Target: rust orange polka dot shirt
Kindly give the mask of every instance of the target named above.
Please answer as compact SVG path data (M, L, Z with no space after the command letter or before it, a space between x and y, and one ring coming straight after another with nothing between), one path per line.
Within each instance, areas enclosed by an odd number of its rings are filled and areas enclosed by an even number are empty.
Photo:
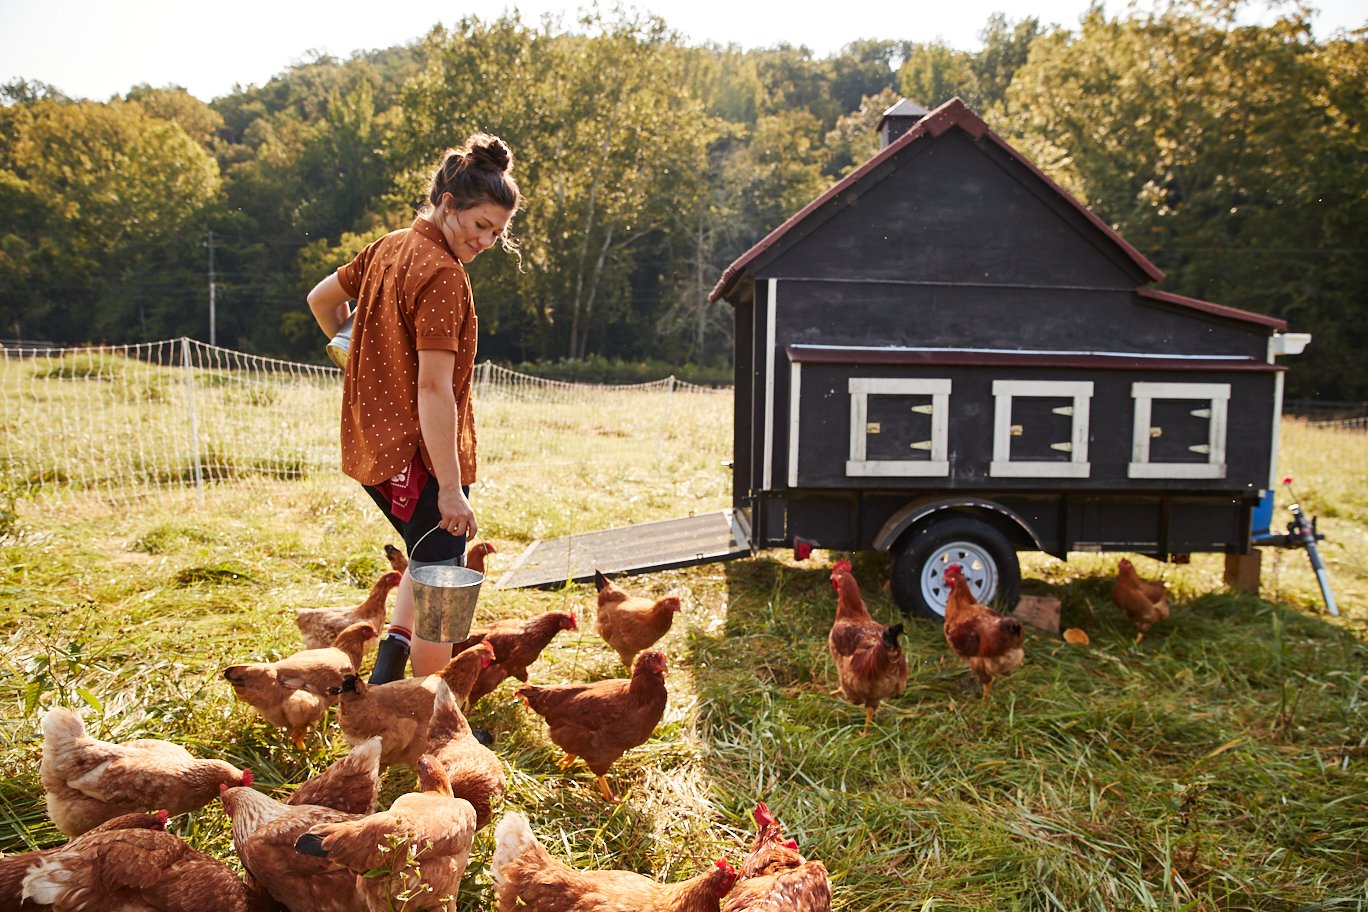
M366 486L384 482L409 465L416 450L421 452L425 466L432 472L432 461L421 438L418 411L418 350L427 349L451 350L457 354L452 380L455 397L457 453L463 485L476 481L476 439L471 390L477 343L477 320L468 274L447 246L438 228L419 216L410 228L391 233L369 245L336 273L343 290L358 303L345 375L341 428L342 470Z

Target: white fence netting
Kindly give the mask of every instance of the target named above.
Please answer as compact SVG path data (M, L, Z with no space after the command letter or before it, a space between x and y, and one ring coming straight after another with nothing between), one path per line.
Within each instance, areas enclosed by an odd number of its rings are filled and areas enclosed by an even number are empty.
M184 338L136 345L74 348L0 346L0 473L12 493L46 501L92 493L117 504L169 492L210 492L224 485L252 488L268 495L286 482L314 480L340 484L337 432L340 406L340 372L334 368L262 358ZM632 419L708 423L714 427L732 393L667 378L642 385L612 386L551 381L511 371L485 361L476 372L477 417L482 465L528 465L554 468L604 456L603 437L633 434ZM615 448L614 457L631 461L634 447ZM690 399L711 401L703 410L682 405Z

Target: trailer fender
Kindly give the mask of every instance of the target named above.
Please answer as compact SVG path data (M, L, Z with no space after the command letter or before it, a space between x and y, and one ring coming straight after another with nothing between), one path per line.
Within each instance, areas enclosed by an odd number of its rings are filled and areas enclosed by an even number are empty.
M913 501L894 513L884 524L873 541L874 548L879 551L889 551L903 534L933 514L948 510L964 510L985 511L999 515L1014 524L1034 546L1034 550L1045 550L1039 538L1026 520L1013 510L991 500L973 497L932 498Z

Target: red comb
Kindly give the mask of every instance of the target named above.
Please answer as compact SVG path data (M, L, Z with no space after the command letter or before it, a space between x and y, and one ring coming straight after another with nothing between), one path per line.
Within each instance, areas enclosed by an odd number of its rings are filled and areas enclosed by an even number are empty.
M852 572L852 563L847 559L843 559L836 562L832 569L831 576L832 589L838 592L840 591L838 579L838 574L842 572L849 574Z
M244 769L241 778L241 786L249 788L253 786L254 780L254 775L250 769Z
M758 828L778 822L769 810L764 802L758 802L753 812L753 817Z
M791 838L782 843L785 847L790 849L795 852L797 852L799 847L797 841Z
M1293 481L1293 476L1287 476L1282 479L1282 484L1286 486L1290 486Z
M715 865L729 875L735 875L735 870L726 858L719 858L715 863Z
M165 808L154 812L159 824L158 829L165 830L169 817L169 812Z

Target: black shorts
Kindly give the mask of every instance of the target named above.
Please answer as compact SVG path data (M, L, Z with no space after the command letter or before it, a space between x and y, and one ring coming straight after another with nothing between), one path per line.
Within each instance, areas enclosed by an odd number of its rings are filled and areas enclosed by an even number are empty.
M403 538L409 559L427 562L448 561L454 558L463 558L466 548L466 536L452 534L438 527L441 520L438 504L439 483L435 477L430 477L421 492L409 521L400 520L392 513L389 501L376 487L362 486L380 508L391 524ZM462 486L463 493L469 496L469 486ZM415 553L415 547L420 547L422 553Z

